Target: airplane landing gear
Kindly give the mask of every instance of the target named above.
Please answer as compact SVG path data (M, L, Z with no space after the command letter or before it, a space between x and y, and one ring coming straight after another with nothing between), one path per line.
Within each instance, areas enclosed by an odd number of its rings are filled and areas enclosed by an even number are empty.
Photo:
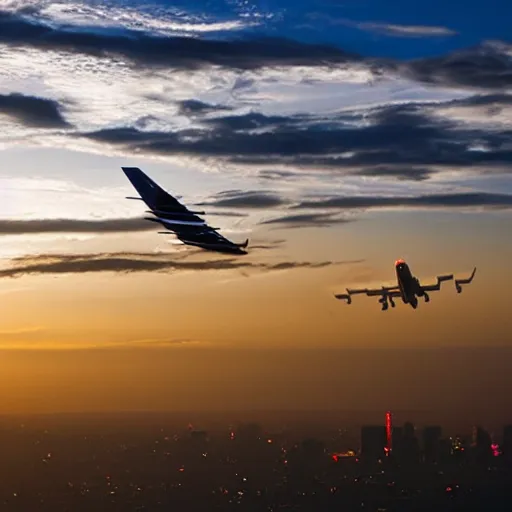
M392 308L394 308L395 307L395 303L393 299L391 298L393 297L389 297L389 303L390 303Z
M424 293L425 304L426 302L427 304L430 300L430 298L428 294L426 293Z
M379 299L379 303L382 304L382 311L386 311L388 308L389 307L388 302L388 297L389 296L385 295ZM389 298L392 307L395 307L395 305L390 296Z

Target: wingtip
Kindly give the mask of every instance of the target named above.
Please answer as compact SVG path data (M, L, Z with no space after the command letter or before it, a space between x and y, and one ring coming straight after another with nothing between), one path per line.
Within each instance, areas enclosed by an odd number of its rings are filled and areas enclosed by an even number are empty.
M137 167L121 166L122 171L126 174L132 173L133 172L142 172L140 168Z

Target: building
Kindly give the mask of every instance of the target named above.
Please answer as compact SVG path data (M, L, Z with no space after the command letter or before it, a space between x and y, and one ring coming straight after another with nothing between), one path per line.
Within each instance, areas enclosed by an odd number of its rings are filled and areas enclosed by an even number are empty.
M361 430L361 457L366 460L377 460L385 458L385 449L387 446L387 434L385 425L372 425L368 426L363 426Z
M492 457L492 440L490 435L487 431L477 425L473 430L473 436L472 449L475 459L476 463L480 465L485 465L489 464Z
M512 425L508 425L504 427L502 445L503 454L506 464L512 466Z
M442 433L442 428L439 426L428 426L423 429L423 458L424 462L429 463L438 463L440 458L440 453Z

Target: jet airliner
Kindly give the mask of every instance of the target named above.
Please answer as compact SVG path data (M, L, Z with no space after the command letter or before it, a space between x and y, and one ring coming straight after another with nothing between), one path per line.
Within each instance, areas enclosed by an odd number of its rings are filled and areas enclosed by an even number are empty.
M238 244L230 241L218 233L219 228L210 227L199 215L205 215L203 211L191 211L157 184L140 169L135 167L122 167L123 171L141 197L127 197L127 199L141 200L151 209L147 212L155 217L145 217L146 220L158 223L168 230L158 234L173 234L185 244L199 247L205 250L242 255L248 252L244 250L248 245L248 238L244 243Z
M440 290L442 282L453 280L453 274L437 276L437 283L429 285L422 285L418 279L414 277L408 265L402 258L395 262L395 269L397 282L397 286L382 287L379 289L346 289L347 293L343 294L335 294L335 298L342 300L346 300L347 304L352 304L352 295L359 294L365 294L368 296L380 296L378 301L382 306L383 311L387 310L389 305L395 307L394 298L400 298L404 304L408 304L415 310L418 305L418 297L423 297L426 303L430 301L428 292ZM455 286L457 293L462 293L462 285L471 283L476 273L476 266L468 279L455 279Z

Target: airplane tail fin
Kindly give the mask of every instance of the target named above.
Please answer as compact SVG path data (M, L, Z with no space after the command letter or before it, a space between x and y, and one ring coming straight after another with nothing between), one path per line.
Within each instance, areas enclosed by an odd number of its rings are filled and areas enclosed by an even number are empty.
M140 168L134 167L121 167L127 177L139 194L142 200L153 210L183 210L183 206L174 198L164 190L143 172Z
M250 239L246 239L246 241L244 243L238 244L240 248L246 248L248 246L249 240Z

